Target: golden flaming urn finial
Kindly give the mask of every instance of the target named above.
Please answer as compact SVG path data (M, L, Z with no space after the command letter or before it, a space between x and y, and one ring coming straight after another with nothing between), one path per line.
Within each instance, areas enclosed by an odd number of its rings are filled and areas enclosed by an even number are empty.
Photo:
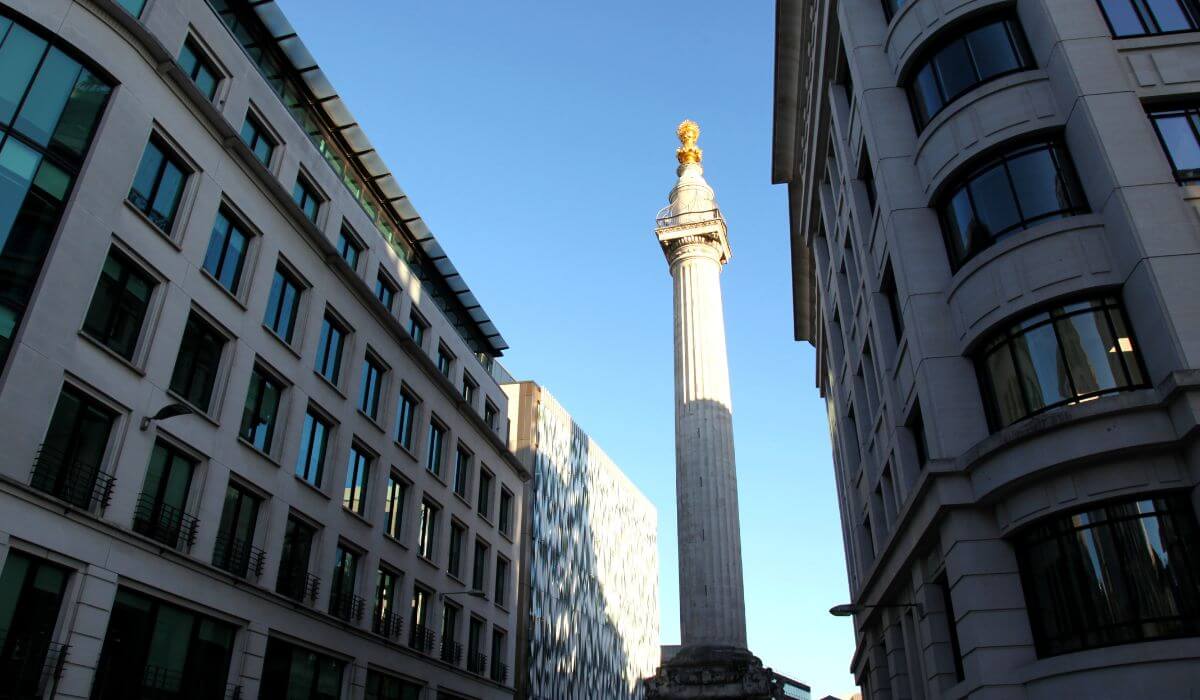
M692 164L699 164L702 159L702 150L695 146L700 134L700 127L696 122L689 119L681 122L677 128L676 133L682 145L676 152L678 161L681 165Z

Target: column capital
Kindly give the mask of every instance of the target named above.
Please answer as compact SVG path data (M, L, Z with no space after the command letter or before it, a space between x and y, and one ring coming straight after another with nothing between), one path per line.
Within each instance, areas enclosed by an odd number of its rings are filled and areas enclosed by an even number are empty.
M710 257L722 265L728 262L732 254L728 242L726 227L722 218L710 218L706 220L656 228L656 234L669 265L672 270L679 261L694 257Z

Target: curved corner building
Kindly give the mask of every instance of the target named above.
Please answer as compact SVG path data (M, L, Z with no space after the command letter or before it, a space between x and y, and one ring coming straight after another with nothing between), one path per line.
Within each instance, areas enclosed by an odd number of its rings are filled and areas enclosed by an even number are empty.
M507 403L492 363L507 346L275 2L268 0L0 0L0 535L0 697L108 700L433 700L513 697L522 512L528 472L507 449Z
M1197 523L1200 405L1200 95L1200 3L1187 0L778 0L772 181L788 184L796 338L816 346L818 387L827 402L857 642L850 666L867 698L1190 697L1200 692L1200 534Z

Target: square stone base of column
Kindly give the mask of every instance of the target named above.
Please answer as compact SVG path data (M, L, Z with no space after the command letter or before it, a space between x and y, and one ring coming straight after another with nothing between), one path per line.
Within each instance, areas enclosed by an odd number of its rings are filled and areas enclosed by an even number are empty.
M656 675L646 681L646 700L771 700L773 673L763 667L761 661L747 650L732 647L694 646L681 648L678 653L659 668Z

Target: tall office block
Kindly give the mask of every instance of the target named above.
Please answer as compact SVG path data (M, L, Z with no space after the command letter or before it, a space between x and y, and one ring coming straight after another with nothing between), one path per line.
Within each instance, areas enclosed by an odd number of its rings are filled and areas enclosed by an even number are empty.
M27 698L214 698L411 699L513 697L520 511L527 472L506 448L506 398L492 372L505 343L275 2L232 0L1 0L0 13L0 446L0 696Z
M1200 187L1200 6L1193 0L779 0L778 7L773 181L788 184L795 336L817 347L816 383L827 402L857 644L850 666L868 698L1186 697L1200 690L1200 531L1196 520L1200 382Z
M511 447L534 476L525 507L527 533L520 619L527 620L524 639L519 638L518 667L527 670L518 682L519 693L531 700L587 700L593 698L640 700L644 695L643 680L654 672L659 655L657 512L651 503L548 391L531 381L502 385L508 398Z

